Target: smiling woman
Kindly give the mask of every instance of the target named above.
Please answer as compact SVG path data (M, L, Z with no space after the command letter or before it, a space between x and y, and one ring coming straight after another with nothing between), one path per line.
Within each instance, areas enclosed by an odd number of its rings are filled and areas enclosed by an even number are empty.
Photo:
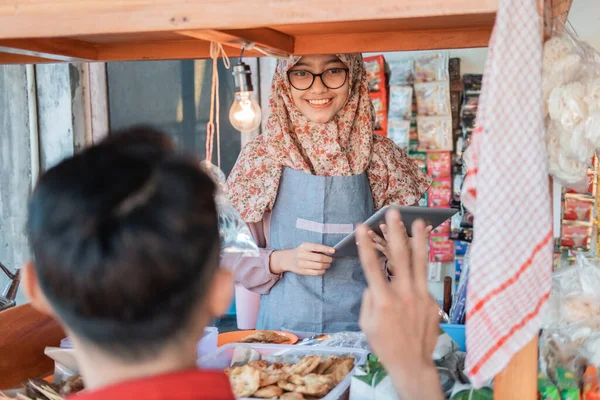
M344 106L349 96L348 69L336 55L309 55L302 58L288 73L288 79L290 83L292 98L296 106L310 121L318 123L328 123Z
M330 54L287 58L278 61L272 85L270 103L271 112L264 134L246 146L231 174L228 184L231 201L249 225L255 239L262 249L260 258L223 259L224 265L233 268L237 281L247 288L262 295L257 328L291 332L302 338L316 334L343 331L358 331L358 314L366 283L358 258L335 258L333 246L377 210L388 204L411 205L416 203L428 188L431 180L391 140L374 134L374 116L363 59L360 54Z

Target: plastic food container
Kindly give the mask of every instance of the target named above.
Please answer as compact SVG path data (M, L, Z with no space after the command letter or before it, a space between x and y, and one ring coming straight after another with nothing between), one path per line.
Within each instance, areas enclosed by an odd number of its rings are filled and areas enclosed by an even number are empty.
M242 346L250 347L258 351L262 356L279 355L321 355L325 357L331 355L337 356L352 355L356 358L355 367L346 378L327 395L322 400L335 400L348 398L351 378L354 374L357 365L362 365L367 361L368 352L362 349L323 347L310 347L287 345L251 344L246 344ZM211 369L222 370L230 365L234 350L239 344L228 344L218 348L214 353L205 356L198 360L197 365L203 369Z
M200 358L215 351L217 347L218 341L218 334L219 336L218 328L214 327L206 327L204 330L204 334L202 338L199 342L197 346L197 358Z

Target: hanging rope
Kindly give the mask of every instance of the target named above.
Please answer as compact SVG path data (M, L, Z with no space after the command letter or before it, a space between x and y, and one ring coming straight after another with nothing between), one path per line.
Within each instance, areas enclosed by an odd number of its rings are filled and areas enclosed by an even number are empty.
M210 49L210 53L212 61L212 76L211 97L211 101L209 121L207 124L206 145L206 160L212 163L213 156L214 142L215 126L216 124L217 142L217 165L220 169L221 163L220 134L220 112L219 91L218 68L218 60L220 56L222 56L224 65L228 70L230 67L230 61L221 44L217 42L211 42ZM215 118L215 110L216 112L216 121Z

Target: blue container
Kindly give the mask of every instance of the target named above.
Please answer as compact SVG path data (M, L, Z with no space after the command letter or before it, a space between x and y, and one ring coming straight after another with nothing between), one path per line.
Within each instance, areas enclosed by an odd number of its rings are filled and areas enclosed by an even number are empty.
M459 345L461 351L466 352L466 342L465 325L453 324L440 324L441 329L450 336L451 339Z

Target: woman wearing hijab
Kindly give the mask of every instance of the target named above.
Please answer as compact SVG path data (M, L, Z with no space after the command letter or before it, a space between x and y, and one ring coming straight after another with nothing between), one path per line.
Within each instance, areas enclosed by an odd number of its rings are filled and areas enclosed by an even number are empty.
M359 330L358 319L362 297L367 284L358 258L335 258L333 246L376 211L389 204L415 205L430 186L431 181L405 153L389 139L374 134L374 112L369 95L367 78L362 55L358 54L297 56L278 61L271 88L270 115L264 133L244 148L229 178L228 185L231 200L249 226L261 250L259 258L240 258L231 263L237 281L250 290L262 294L257 328L288 331L304 337L317 333ZM386 253L386 244L384 238L375 237L378 248ZM387 265L388 272L393 275L393 266Z

